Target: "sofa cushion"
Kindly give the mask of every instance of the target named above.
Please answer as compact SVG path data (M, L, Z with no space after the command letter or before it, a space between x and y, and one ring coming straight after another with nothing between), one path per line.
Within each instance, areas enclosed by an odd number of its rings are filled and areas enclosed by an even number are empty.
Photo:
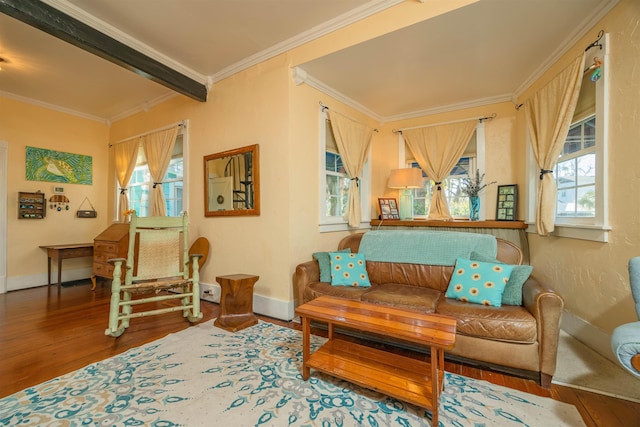
M331 286L338 286L369 287L371 286L366 268L366 262L363 254L359 254L333 252L329 254L331 261Z
M531 344L536 342L537 336L536 320L526 308L519 306L503 306L499 308L469 303L447 298L441 298L436 308L436 313L451 316L457 319L457 333L469 336L502 341Z
M360 300L363 293L371 288L357 287L333 286L329 283L325 282L309 282L304 290L303 297L303 302L307 302L324 295L355 300Z
M436 306L441 292L425 287L419 287L408 285L389 283L376 286L363 293L361 297L361 301L400 308L418 310L424 312L435 312Z
M454 266L437 266L418 264L381 262L371 261L367 260L366 264L371 284L378 284L391 283L430 288L442 292L446 292L453 270Z
M503 292L512 270L512 266L504 264L475 261L461 258L457 258L453 275L446 293L446 297L496 307L500 307Z
M318 262L320 274L320 282L331 282L331 272L330 259L329 252L317 252L312 254L313 258ZM336 251L339 252L350 253L351 249L348 248Z
M503 292L502 299L502 304L513 305L522 305L522 288L524 284L529 277L532 271L532 267L529 265L514 265L511 274ZM500 261L473 251L471 254L471 259L474 260L499 263Z

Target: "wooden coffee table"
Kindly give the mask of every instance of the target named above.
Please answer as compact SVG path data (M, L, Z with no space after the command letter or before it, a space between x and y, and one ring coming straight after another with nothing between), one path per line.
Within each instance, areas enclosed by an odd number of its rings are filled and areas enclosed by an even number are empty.
M451 349L455 343L456 320L450 317L388 307L345 299L323 296L299 306L294 312L301 317L303 334L303 364L302 373L304 381L309 378L311 369L317 370L432 411L432 425L438 426L438 403L444 384L444 349ZM334 326L338 326L388 337L430 347L430 363L334 338ZM328 326L328 341L320 348L310 355L310 321L325 322Z

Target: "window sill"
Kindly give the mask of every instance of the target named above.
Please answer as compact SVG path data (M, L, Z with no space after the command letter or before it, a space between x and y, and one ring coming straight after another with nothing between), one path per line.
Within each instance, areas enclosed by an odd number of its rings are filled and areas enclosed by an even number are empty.
M556 224L554 230L551 234L551 236L568 238L592 241L606 243L608 242L608 235L612 228L608 226L582 225ZM527 223L528 225L527 232L533 234L537 234L535 223Z
M355 228L349 226L347 222L333 223L324 223L319 225L319 230L321 233L330 232L335 232L355 230L364 229L370 229L371 227L370 222L366 221L361 222L359 227Z

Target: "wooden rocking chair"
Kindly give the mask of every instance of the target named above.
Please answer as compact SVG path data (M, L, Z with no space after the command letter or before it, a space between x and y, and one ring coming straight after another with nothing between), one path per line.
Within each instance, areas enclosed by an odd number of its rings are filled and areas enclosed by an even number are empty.
M109 325L104 334L119 337L129 325L129 319L178 311L191 322L201 320L199 288L199 254L188 255L188 218L186 213L181 217L138 217L132 212L129 234L129 243L127 259L121 258L108 260L114 265L109 321ZM154 303L179 299L181 304L160 308ZM154 295L133 299L133 295L150 293ZM139 311L134 312L133 306L138 306ZM122 282L122 272L124 268L125 274ZM148 309L150 304L154 309ZM191 269L192 275L188 277Z

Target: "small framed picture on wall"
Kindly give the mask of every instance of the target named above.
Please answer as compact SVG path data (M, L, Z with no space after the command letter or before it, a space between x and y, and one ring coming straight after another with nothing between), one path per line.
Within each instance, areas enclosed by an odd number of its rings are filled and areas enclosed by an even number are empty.
M400 219L397 201L395 198L378 198L379 205L380 211L380 220L391 219Z
M511 185L499 185L498 188L497 202L496 219L506 221L512 221L516 220L517 196L517 184Z

